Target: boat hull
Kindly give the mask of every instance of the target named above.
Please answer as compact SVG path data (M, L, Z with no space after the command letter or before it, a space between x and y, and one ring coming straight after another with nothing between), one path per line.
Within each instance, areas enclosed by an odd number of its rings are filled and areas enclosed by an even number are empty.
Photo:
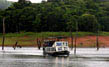
M53 56L64 56L67 55L68 57L70 52L68 51L59 51L57 52L44 52L45 55L48 55L46 54Z

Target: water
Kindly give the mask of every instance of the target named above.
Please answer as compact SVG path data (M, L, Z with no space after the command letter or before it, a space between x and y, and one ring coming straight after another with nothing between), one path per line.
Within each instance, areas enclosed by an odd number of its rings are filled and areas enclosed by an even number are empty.
M38 50L37 48L32 47L18 48L15 50L11 47L5 47L5 49L3 52L0 48L0 67L109 67L109 48L100 48L100 50L98 51L96 51L96 48L77 48L77 54L75 55L74 56L73 51L74 50L70 51L70 56L68 57L50 57L52 56L43 57L42 50Z

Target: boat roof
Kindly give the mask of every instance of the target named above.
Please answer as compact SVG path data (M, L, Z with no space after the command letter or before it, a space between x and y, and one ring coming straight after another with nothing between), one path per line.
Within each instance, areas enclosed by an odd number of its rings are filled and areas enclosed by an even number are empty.
M49 41L51 40L47 40L45 41L44 42L44 46L47 47L52 47L53 46L55 42L58 44L62 42L63 44L63 42L67 42L68 41L51 41L53 40Z
M48 41L44 41L44 46L48 47L52 47L55 41L51 41L47 40Z
M54 37L48 37L48 39L55 39L55 38L59 39L68 38L65 36L58 36Z

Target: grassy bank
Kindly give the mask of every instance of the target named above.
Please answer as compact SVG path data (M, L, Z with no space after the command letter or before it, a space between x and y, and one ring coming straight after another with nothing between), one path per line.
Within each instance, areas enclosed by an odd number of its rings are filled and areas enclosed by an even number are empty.
M14 45L17 40L18 42L18 44L24 46L36 46L36 38L40 38L45 37L43 38L47 37L58 36L70 36L70 33L68 32L44 32L38 33L30 32L26 32L24 33L8 33L4 36L6 36L5 43L6 46L10 46ZM92 36L97 34L90 32L78 32L78 36L80 37L87 36ZM100 36L109 36L109 32L102 32L101 34L100 32ZM2 34L0 34L0 46L2 43ZM76 33L75 32L71 33L73 34L74 37Z
M6 35L4 36L9 37L22 37L26 36L37 37L44 37L57 36L70 36L70 33L68 32L38 32L40 33L34 32L25 32L21 33L6 33ZM92 35L96 35L96 33L88 32L78 32L78 36L83 36ZM109 36L109 32L100 32L99 36L100 35L105 36ZM72 34L74 37L76 33L74 32L72 32ZM0 37L2 37L2 33L0 33Z
M57 36L70 36L70 33L68 32L38 32L40 33L34 32L26 32L22 33L6 33L6 35L4 36L9 37L22 37L26 36L35 37L44 37ZM96 35L96 33L88 32L78 32L78 36L87 36ZM109 36L109 32L100 32L99 35L102 36ZM72 34L74 37L76 33L74 32L72 32ZM2 37L2 33L0 33L0 37Z

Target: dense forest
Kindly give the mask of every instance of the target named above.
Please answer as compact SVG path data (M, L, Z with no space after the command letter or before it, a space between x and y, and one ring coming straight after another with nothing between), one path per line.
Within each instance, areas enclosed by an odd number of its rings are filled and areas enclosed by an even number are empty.
M19 32L44 32L48 31L57 32L64 31L62 32L73 31L77 31L75 30L81 31L92 32L96 32L97 30L104 31L109 31L109 2L107 2L96 0L57 0L59 1L51 2L34 3L28 2L30 1L21 2L17 2L12 4L11 6L4 10L0 9L0 32L2 32L2 26L3 18L5 18L5 20L6 32L10 33Z

